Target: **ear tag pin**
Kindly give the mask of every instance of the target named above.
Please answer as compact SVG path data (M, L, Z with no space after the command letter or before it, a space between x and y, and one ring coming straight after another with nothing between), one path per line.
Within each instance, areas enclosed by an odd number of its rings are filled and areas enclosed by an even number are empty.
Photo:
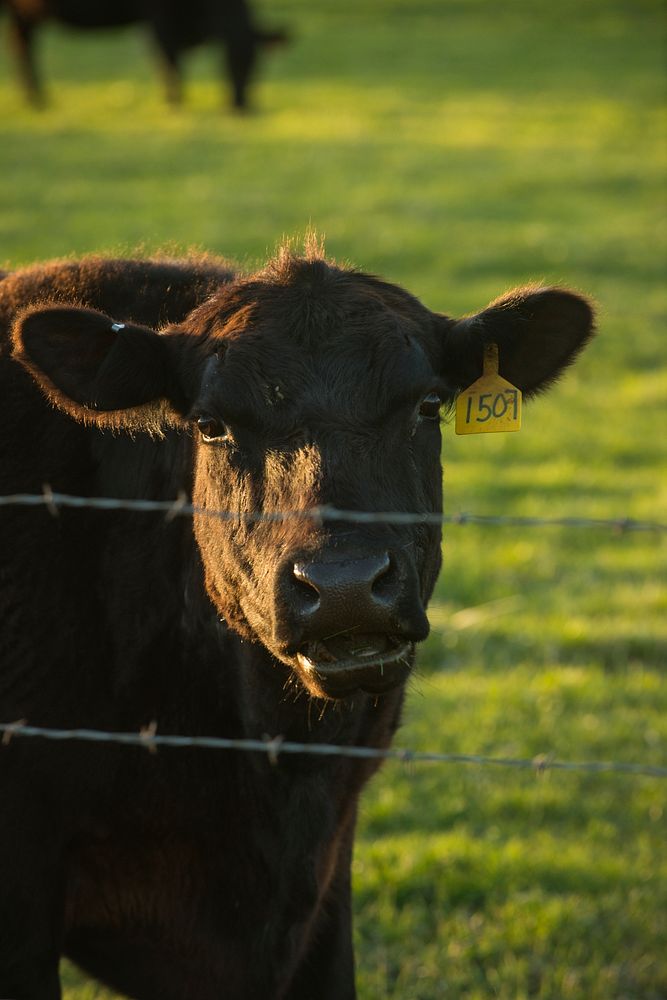
M498 344L490 344L485 347L482 376L459 395L456 402L455 431L457 435L470 434L519 431L521 427L521 412L522 392L498 374Z

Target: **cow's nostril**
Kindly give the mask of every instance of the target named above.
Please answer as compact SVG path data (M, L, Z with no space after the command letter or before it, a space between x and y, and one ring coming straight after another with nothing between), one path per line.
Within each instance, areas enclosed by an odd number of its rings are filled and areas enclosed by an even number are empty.
M389 590L390 590L393 577L393 561L387 552L382 556L382 562L377 567L371 583L371 593L374 598L381 600L386 597Z
M301 613L311 614L318 610L320 603L320 594L316 585L308 577L307 567L300 563L295 563L293 567L293 578L292 593L297 602Z

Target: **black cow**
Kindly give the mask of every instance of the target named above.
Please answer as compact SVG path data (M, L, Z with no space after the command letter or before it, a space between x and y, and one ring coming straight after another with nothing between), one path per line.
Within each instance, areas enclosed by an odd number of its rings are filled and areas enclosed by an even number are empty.
M252 77L258 50L284 43L288 37L283 30L266 31L258 29L254 23L247 0L116 0L5 0L10 17L10 36L23 86L32 104L41 105L44 100L43 88L36 68L33 47L35 29L44 21L52 19L70 27L82 29L114 28L139 23L147 23L154 37L165 75L167 98L171 103L179 103L182 95L180 57L185 50L208 41L220 42L225 49L228 72L231 80L233 106L238 109L245 109L248 103L247 90Z
M199 510L192 519L143 513L4 507L0 519L0 720L135 732L155 721L161 733L285 739L386 748L396 730L416 644L428 634L426 607L440 566L440 531L430 524L343 523L309 518L243 520L250 512L303 511L326 504L355 511L441 511L439 409L480 375L485 343L499 344L501 373L530 396L548 385L574 358L591 334L592 312L586 301L566 289L530 288L511 292L477 315L458 321L430 311L402 288L328 262L313 248L302 258L285 249L259 273L241 277L216 260L153 261L92 259L39 266L9 275L0 285L0 325L6 341L0 363L0 493L54 491L126 498L175 498L183 490ZM16 738L0 749L0 997L52 1000L59 997L58 961L61 954L132 998L343 1000L355 996L350 913L350 864L358 794L377 764L339 757L283 756L273 763L263 754L53 743Z

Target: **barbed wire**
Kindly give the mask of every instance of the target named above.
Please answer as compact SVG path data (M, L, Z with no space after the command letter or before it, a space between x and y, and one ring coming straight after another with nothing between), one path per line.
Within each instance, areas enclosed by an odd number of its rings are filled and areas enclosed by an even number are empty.
M444 753L397 748L381 749L359 746L345 746L323 743L302 743L286 740L281 736L251 739L216 737L191 737L180 735L158 735L154 723L139 732L117 732L89 729L63 729L33 726L20 721L0 724L1 742L6 746L15 737L41 738L56 741L80 741L143 747L155 753L159 747L229 750L266 754L272 764L277 764L280 754L292 754L362 759L395 760L404 763L460 764L528 769L540 773L552 770L592 773L614 773L648 777L667 778L667 766L663 766L614 761L560 761L547 754L539 754L531 758L515 758L457 753Z
M280 736L260 740L219 737L193 737L157 734L154 724L139 732L114 732L84 728L66 729L32 726L22 721L0 724L1 741L6 746L14 736L63 741L71 740L112 744L142 746L154 752L160 747L232 750L267 754L272 763L277 763L279 754L296 754L420 763L458 764L529 769L538 772L553 770L593 773L618 773L667 778L667 767L615 761L570 762L557 760L545 753L529 758L496 757L476 754L444 753L395 748L386 749L319 743L300 743L286 740ZM470 524L527 527L539 526L610 529L618 533L630 531L667 532L667 523L621 518L609 519L578 517L562 517L548 518L511 515L489 515L354 511L322 506L302 511L241 512L203 509L191 504L183 493L174 500L159 501L105 497L87 497L53 492L46 484L39 494L21 493L0 495L0 506L45 507L54 517L63 508L162 513L168 521L180 516L202 515L229 521L255 522L293 519L366 523L389 523Z
M16 506L35 507L43 506L56 517L61 508L89 509L107 511L128 511L142 513L163 513L168 521L178 516L204 516L227 521L250 523L290 520L337 521L355 523L483 525L525 527L551 527L607 529L616 533L635 532L667 532L667 523L622 517L614 518L595 518L574 516L546 517L511 515L416 513L393 511L382 512L346 510L327 505L319 506L304 510L242 512L207 509L190 504L183 493L173 500L148 500L105 497L87 497L53 492L47 484L41 493L20 493L0 495L0 507Z

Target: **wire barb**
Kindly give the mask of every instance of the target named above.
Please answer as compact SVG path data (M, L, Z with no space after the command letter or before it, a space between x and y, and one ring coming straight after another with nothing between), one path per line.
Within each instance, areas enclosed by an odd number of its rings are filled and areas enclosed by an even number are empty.
M11 723L9 723L2 727L2 741L1 739L2 746L9 746L13 736L17 729L20 729L26 726L27 720L24 718Z
M187 495L182 489L170 508L165 515L165 522L169 523L182 513L185 507L187 507Z
M48 483L44 483L42 487L42 495L46 508L53 518L58 518L60 514L59 508L56 502L54 494L51 487Z
M139 730L139 739L146 747L149 753L153 754L157 754L156 738L157 730L157 720L153 720Z
M278 763L278 757L281 747L284 742L284 737L280 735L273 737L266 735L264 737L268 759L271 765L275 767Z

